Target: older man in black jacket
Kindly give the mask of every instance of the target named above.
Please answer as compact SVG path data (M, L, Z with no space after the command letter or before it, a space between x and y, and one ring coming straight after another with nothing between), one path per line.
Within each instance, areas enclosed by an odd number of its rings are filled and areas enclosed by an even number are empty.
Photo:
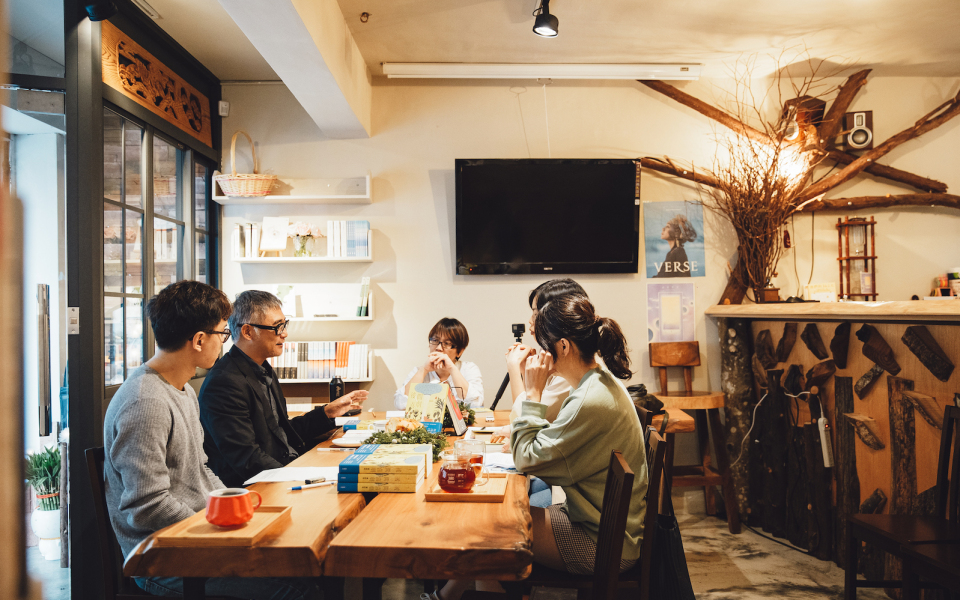
M270 293L261 291L245 291L237 296L229 322L235 346L210 369L200 391L199 400L201 420L205 434L204 450L208 457L208 465L227 486L240 487L248 479L265 470L284 466L317 443L321 435L335 428L335 418L358 406L366 399L368 391L359 390L301 416L288 419L285 400L276 376L266 359L282 354L287 322L283 314L281 302Z

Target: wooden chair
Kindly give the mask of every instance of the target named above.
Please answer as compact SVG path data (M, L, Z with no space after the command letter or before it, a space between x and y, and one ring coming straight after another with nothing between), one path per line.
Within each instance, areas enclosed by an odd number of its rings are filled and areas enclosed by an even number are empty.
M918 584L915 575L925 576L935 581L957 581L960 570L960 506L960 407L947 406L944 414L936 482L936 513L932 518L902 515L864 514L849 515L846 526L846 539L845 600L855 600L857 588L902 587L906 595L915 594ZM891 554L904 558L905 571L903 580L857 580L858 553L862 542L870 543ZM939 579L936 574L944 569L952 570L953 580L949 579L950 573L943 574L946 579Z
M90 482L94 497L94 506L102 565L102 574L104 586L104 599L109 600L142 600L154 597L137 586L133 579L122 575L123 556L109 520L103 474L105 456L103 447L85 449L85 454ZM207 596L206 600L236 600L231 598Z
M665 494L671 493L672 486L704 486L706 513L717 514L713 488L718 485L722 487L729 531L737 535L741 530L737 503L730 474L729 461L725 447L725 437L719 414L724 405L725 396L722 392L694 391L692 385L693 367L701 365L698 341L649 343L650 365L659 369L660 392L653 394L668 408L675 408L694 413L701 458L700 464L674 467L674 434L666 433L667 447L664 470ZM668 367L683 367L684 390L680 392L669 392L667 388L667 371ZM713 431L713 443L718 469L712 469L709 442L709 430Z
M640 557L635 567L623 573L619 572L624 534L634 475L618 451L613 451L605 491L593 575L578 575L550 569L534 563L531 575L525 581L503 582L507 594L473 591L464 592L463 600L518 600L534 586L557 588L578 589L578 600L615 600L620 589L629 588L638 589L638 600L649 600L650 571L659 511L663 464L666 445L658 433L651 432L651 450L648 456L648 475L647 507Z

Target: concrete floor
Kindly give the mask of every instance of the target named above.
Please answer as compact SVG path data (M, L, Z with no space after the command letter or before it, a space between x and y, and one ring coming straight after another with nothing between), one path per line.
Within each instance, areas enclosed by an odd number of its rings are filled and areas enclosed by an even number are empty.
M758 600L772 598L788 600L834 600L843 597L843 572L834 563L822 561L764 538L746 529L739 536L728 533L725 521L703 515L702 493L695 490L675 490L674 499L693 587L698 600ZM58 561L44 561L36 548L31 546L27 553L29 573L43 583L43 600L70 600L69 569L60 569ZM383 586L383 600L419 600L423 587L422 581L390 579ZM576 593L564 590L537 589L532 600L575 600ZM887 600L887 596L880 590L860 589L857 600ZM346 588L346 600L360 600L360 580L348 580Z

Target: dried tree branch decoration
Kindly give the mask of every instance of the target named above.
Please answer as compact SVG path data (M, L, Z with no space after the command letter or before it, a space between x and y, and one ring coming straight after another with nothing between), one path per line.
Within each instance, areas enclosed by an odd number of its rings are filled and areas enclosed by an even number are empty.
M858 92L865 84L870 70L857 71L836 88L827 83L837 72L822 73L827 61L810 60L806 50L786 49L777 60L777 69L768 88L758 97L751 86L757 56L741 58L730 71L734 82L724 111L661 81L641 81L645 86L697 111L730 129L728 136L717 134L717 152L710 171L677 166L671 159L641 158L642 167L690 180L699 186L701 204L730 221L738 237L738 261L720 303L741 303L748 288L759 290L768 285L781 254L781 229L792 213L822 210L854 210L859 208L910 205L934 205L960 208L960 197L946 193L947 187L944 183L875 162L899 145L932 130L960 114L960 94L937 107L908 128L857 157L828 147L841 131L842 118ZM825 193L865 171L929 193L833 199L823 199ZM797 119L800 102L784 102L783 93L786 88L796 100L835 97L821 124L798 121L802 130L797 138L785 136L787 124ZM813 169L826 158L842 169L811 182ZM802 77L794 77L789 68L780 68L786 54L796 53L793 63L810 67ZM768 122L763 111L771 100L781 109L777 119Z

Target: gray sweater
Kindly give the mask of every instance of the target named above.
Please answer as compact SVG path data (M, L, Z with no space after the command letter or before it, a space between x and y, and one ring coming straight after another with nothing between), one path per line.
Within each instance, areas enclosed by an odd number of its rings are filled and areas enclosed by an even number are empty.
M106 499L111 522L125 557L146 537L158 530L187 518L205 507L208 492L225 487L206 465L207 458L203 450L203 432L199 417L198 399L190 385L179 391L146 364L132 372L111 400L104 420L105 477Z

